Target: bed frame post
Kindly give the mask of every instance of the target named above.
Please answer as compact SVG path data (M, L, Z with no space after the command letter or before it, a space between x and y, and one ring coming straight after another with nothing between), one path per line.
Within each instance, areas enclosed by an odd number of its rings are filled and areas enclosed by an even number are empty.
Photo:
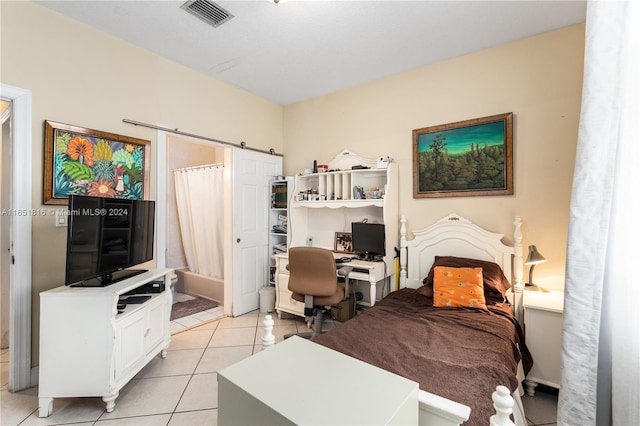
M401 215L401 219L400 220L401 224L400 231L400 284L399 288L405 288L407 279L407 251L406 242L407 244L406 235L406 224L407 220L405 215Z
M523 267L522 244L522 233L521 229L522 223L520 216L515 216L514 223L514 253L513 274L514 282L512 288L513 293L515 314L516 318L520 324L523 324L523 291L524 287L523 280Z

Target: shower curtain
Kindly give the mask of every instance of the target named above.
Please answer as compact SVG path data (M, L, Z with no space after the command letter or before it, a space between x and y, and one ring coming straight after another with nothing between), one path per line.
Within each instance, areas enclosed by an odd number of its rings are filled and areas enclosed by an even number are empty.
M223 197L224 167L221 163L174 170L176 201L179 222L185 256L189 269L194 273L223 279L224 272L223 229Z

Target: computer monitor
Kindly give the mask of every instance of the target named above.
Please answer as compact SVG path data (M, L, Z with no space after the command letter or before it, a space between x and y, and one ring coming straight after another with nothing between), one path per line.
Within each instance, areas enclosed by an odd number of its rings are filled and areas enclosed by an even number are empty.
M385 231L384 224L367 223L359 222L354 222L352 225L352 231L353 251L357 254L359 258L363 258L370 261L379 260L385 255Z

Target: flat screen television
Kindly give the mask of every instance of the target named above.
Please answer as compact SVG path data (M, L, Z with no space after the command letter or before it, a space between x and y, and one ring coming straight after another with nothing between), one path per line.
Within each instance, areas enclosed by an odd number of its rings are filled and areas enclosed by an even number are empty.
M352 236L353 250L359 258L371 261L383 260L382 258L385 254L385 229L384 224L380 224L360 222L352 222Z
M71 286L106 286L146 271L126 269L153 259L155 205L154 201L108 198L70 195L69 200L65 284Z

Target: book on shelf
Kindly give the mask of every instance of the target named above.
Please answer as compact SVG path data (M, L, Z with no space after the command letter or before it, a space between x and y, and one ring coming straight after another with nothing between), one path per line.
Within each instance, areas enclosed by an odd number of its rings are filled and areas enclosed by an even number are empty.
M272 184L271 204L272 208L287 208L287 184L285 183Z

